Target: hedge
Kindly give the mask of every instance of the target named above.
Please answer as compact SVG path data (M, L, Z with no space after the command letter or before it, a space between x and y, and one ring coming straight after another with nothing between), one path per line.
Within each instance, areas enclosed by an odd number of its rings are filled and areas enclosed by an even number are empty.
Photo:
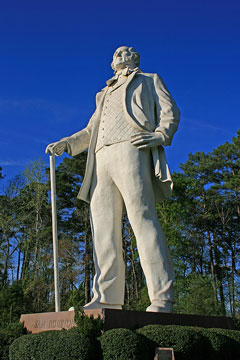
M119 329L113 329L106 332L99 338L101 346L103 360L149 360L149 354L148 347L146 339L140 336L133 331L126 329L121 328ZM154 358L152 356L151 360Z
M173 347L176 359L177 360L186 360L190 359L203 360L213 359L224 360L229 360L233 358L239 358L240 348L240 332L238 331L219 329L209 329L203 328L168 325L149 325L137 330L137 333L143 335L148 339L151 350L151 356L153 355L155 347Z
M240 351L240 333L239 331L235 331L220 329L211 329L199 328L199 332L210 340L212 348L214 352L215 356L218 360L227 360L235 358L238 358L237 355ZM239 333L235 335L235 339L233 333Z
M211 347L210 343L207 338L203 337L196 328L183 326L171 325L149 325L137 330L137 333L147 338L151 354L152 360L154 356L154 352L156 347L168 347L174 349L175 356L177 360L202 360L202 359L206 360L206 356L202 356L202 349L206 349L209 354L211 351Z
M77 327L70 330L52 331L48 331L37 334L27 335L21 337L17 339L10 345L9 358L11 360L87 360L95 359L96 344L93 338L81 333Z
M224 335L234 340L235 340L235 344L238 348L240 351L240 331L232 330L223 329L219 328L214 328L212 329L208 329L210 330Z
M209 360L216 359L221 360L240 359L240 331L217 329L207 329L203 328L169 325L149 325L135 331L124 329L115 329L109 330L100 336L99 324L96 327L93 318L88 325L85 319L81 326L67 330L41 332L43 333L22 336L14 341L10 346L10 360L89 360L93 359L106 360L152 360L154 356L155 347L173 347L176 360ZM6 354L1 359L7 360Z
M240 331L232 330L219 329L221 328L217 329L210 329L216 332L224 335L232 339L233 353L234 351L235 358L240 359Z

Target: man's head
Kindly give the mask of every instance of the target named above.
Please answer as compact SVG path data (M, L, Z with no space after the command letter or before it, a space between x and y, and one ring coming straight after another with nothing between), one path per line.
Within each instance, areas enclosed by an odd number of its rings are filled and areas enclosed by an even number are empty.
M140 58L140 56L133 47L121 46L114 52L113 56L113 60L111 64L111 66L115 72L126 67L129 67L134 68L139 66Z

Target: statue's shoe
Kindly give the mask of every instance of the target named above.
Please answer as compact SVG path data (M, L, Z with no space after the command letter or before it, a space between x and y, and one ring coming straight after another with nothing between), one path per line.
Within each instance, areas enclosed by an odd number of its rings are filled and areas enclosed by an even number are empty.
M113 309L122 310L122 305L107 304L96 302L89 303L83 306L83 310L90 310L99 309L108 308ZM75 310L74 307L71 307L67 310L69 311L73 311Z
M152 303L151 305L147 307L146 311L149 312L155 312L168 313L172 313L172 302L168 301L164 302L161 303L163 304L157 304Z
M83 310L87 310L102 309L106 308L109 309L115 309L120 310L122 309L122 305L111 304L107 304L94 301L95 302L91 302L83 306Z

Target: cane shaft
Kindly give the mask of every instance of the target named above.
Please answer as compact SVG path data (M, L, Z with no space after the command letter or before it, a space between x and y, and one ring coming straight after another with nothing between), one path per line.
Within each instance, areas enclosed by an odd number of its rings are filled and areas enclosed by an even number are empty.
M58 312L60 311L60 307L59 286L59 278L58 257L58 247L57 226L57 220L56 199L56 192L55 171L55 157L54 153L50 155L50 170L51 190L51 194L52 216L52 226L53 248L54 270L54 279L55 301L55 311Z

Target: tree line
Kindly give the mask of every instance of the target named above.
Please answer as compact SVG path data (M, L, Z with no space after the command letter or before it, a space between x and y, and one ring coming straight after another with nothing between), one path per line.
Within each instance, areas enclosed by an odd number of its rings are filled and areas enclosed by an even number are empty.
M176 278L174 312L182 313L238 316L240 309L240 293L239 289L240 271L240 136L240 129L231 142L221 145L209 153L199 152L189 155L185 163L180 165L180 171L173 173L174 189L171 199L155 205L167 239L174 264ZM41 160L36 160L17 176L9 181L0 195L0 316L2 323L14 321L23 313L54 311L53 268L49 171ZM78 156L64 159L56 169L60 284L61 310L66 310L71 306L79 306L89 301L91 297L91 286L94 274L91 230L89 220L89 205L78 200L77 195L84 175L87 153ZM124 215L122 228L123 240L123 253L126 269L125 296L125 309L145 310L149 303L145 281L141 268L134 235L126 215ZM0 169L0 184L3 177L3 169Z

